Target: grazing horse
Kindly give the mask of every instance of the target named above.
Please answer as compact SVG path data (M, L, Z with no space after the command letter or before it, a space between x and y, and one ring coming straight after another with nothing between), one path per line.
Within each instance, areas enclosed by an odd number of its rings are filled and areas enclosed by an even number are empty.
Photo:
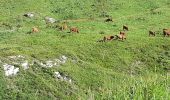
M127 33L120 31L120 35L125 35Z
M156 32L150 31L149 32L149 36L155 36L156 34Z
M128 31L129 30L128 26L124 25L123 24L123 29L124 31Z
M163 33L164 37L166 36L170 36L170 29L163 29Z
M73 27L75 28L70 28L70 33L73 32L79 33L79 32L78 28L77 28Z
M39 30L37 27L33 27L32 29L32 33L36 33L40 31Z
M110 41L114 39L114 36L104 36L103 41L105 42L106 41Z
M108 18L104 21L107 22L113 22L112 18Z
M121 39L122 40L126 39L126 35L125 34L127 33L123 32L119 32L121 33L119 35L115 35L116 37L116 39Z
M114 36L110 35L112 36L104 36L103 39L98 41L99 42L104 42L113 40L115 37L116 36Z

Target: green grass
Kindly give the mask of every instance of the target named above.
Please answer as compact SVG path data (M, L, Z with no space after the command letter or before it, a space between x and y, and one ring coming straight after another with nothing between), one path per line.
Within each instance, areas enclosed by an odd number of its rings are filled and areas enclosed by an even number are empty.
M2 14L0 17L0 55L2 59L12 55L25 55L30 60L34 58L42 60L57 58L62 55L65 55L69 57L69 61L61 66L48 69L35 65L25 71L21 70L17 76L11 77L6 77L4 74L3 67L1 64L0 75L1 75L0 82L0 99L7 99L11 100L14 99L45 100L49 99L53 100L58 99L71 100L127 100L131 99L138 100L170 100L170 82L169 75L170 73L164 68L170 68L170 51L170 38L164 37L162 35L162 28L170 28L170 24L169 20L170 14L170 3L166 0L96 0L83 0L79 1L75 0L39 0L38 2L35 0L0 0L0 13ZM93 19L95 20L79 21L69 21L68 26L77 26L80 30L80 34L66 33L70 30L63 31L59 31L55 28L47 28L43 20L46 15L57 19L61 21L69 19L69 20L76 19L80 20L84 18L87 19ZM107 35L118 34L124 24L128 25L130 30L127 33L127 41L114 41L102 43L95 42ZM60 71L70 76L73 80L72 84L56 80L54 76L54 71ZM35 18L31 19L21 16L27 12L35 12ZM40 31L39 33L31 34L25 34L30 31L33 26L39 27ZM159 32L155 37L148 37L148 30L153 30ZM102 19L110 15L113 19L113 22L107 23ZM16 30L18 25L23 26L19 29L14 31L10 31L12 26ZM76 63L71 62L74 59Z

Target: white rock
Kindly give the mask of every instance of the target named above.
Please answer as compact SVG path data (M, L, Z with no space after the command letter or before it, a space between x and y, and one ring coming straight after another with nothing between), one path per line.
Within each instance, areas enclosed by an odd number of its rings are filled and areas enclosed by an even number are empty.
M22 59L20 58L25 58L25 57L21 55L16 55L18 56L8 56L9 58L14 59L20 59L18 58Z
M55 60L57 63L61 63L61 60L59 59L55 59Z
M59 79L61 79L62 76L61 75L59 72L55 72L55 77Z
M30 18L34 17L34 14L32 13L28 13L24 14L25 17L29 17Z
M63 60L67 60L68 56L67 58L64 54L63 56L61 56L62 61Z
M46 67L46 65L41 62L40 64L42 67Z
M70 83L72 83L72 80L70 79L67 81Z
M67 59L68 58L64 55L60 57L61 64L62 64L66 63Z
M62 56L58 59L49 60L45 61L45 63L38 61L39 60L36 61L38 65L39 64L41 67L45 67L50 68L56 66L60 66L60 64L62 64L66 63L67 59L67 57L63 55L64 56ZM32 65L31 63L30 65Z
M18 58L26 58L24 56L20 55L18 55Z
M49 17L45 17L45 21L48 23L55 23L57 21L53 18Z
M14 59L17 57L15 56L9 56L9 58Z
M30 13L27 15L31 18L34 17L34 14Z
M8 76L12 75L13 73L13 69L8 69L10 70L5 71L5 75Z
M5 71L12 69L13 71L14 67L13 65L4 64L3 66Z
M13 65L5 64L4 63L3 68L4 66L5 76L10 76L15 75L19 72L19 68L14 68L14 66Z
M62 76L59 72L55 72L55 77L60 80L62 81L66 81L70 83L73 81L69 78L69 77L62 74Z
M23 70L25 70L29 68L29 64L28 61L26 61L20 65L25 69Z
M46 67L50 67L50 68L54 66L53 61L46 61Z
M67 77L63 77L64 80L67 81Z
M13 71L13 75L15 75L19 72L19 68L15 68Z

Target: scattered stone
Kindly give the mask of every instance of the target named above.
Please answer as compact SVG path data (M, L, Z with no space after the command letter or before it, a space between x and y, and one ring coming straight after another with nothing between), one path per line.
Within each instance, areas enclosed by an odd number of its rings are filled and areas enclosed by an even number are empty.
M72 83L72 79L70 78L68 77L70 76L64 75L64 74L59 72L55 72L55 77L60 80L62 81L66 81L70 83Z
M24 71L25 70L29 68L29 64L28 61L26 61L20 65L23 67Z
M18 56L7 56L12 59L16 59L20 58L24 59L25 57L21 55L16 55Z
M5 75L8 76L12 76L16 75L19 71L19 68L15 68L13 65L5 64L2 66L4 67Z
M58 59L49 60L45 61L45 63L37 61L35 62L38 64L43 67L50 68L56 66L60 66L62 64L66 63L67 59L67 57L63 55L64 56L62 56Z
M66 63L66 62L68 58L69 57L67 57L64 55L61 56L61 57L51 60L49 60L42 62L36 59L33 59L32 62L31 60L29 64L29 60L28 62L27 57L21 55L17 55L15 56L8 56L8 57L3 59L2 62L0 59L0 64L2 64L4 68L5 74L5 76L13 76L15 75L19 72L19 68L15 68L14 66L20 66L25 70L27 70L29 67L34 65L35 63L42 67L49 68L53 68L51 67L57 66L57 67L61 65L62 64ZM66 81L71 82L71 78L70 80L69 77L65 75L61 74L61 76L59 72L54 75L59 75L55 77L57 77L61 79L61 80L65 80Z
M56 63L61 63L61 60L59 59L54 59L54 61L58 62Z
M56 65L57 64L52 61L46 61L46 66L48 67L52 67Z
M68 58L64 55L60 57L60 60L62 64L66 63L67 59Z
M49 17L45 17L46 24L47 23L55 23L56 21L56 19Z
M22 16L24 16L29 18L33 18L34 16L34 14L32 13L27 13Z
M62 57L61 55L61 59L66 60L67 60L67 58L64 54Z
M58 64L54 61L49 60L44 63L37 61L36 62L37 64L43 67L50 68L55 66L59 66L59 64Z
M29 68L29 64L28 60L25 59L27 58L21 55L16 55L18 56L8 56L9 59L11 63L15 65L22 66L23 69L25 70Z
M62 77L59 72L55 72L55 77L59 79L63 78Z

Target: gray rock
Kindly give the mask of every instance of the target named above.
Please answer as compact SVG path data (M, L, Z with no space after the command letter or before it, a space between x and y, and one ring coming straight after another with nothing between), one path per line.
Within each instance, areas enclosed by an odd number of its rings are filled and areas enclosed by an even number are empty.
M13 65L5 64L4 63L3 68L4 66L5 76L12 76L16 75L19 71L19 68L15 68Z
M28 61L26 61L21 64L21 65L23 68L25 70L29 68L29 64Z
M55 77L59 80L64 81L71 83L72 83L72 79L70 78L68 77L70 76L65 75L62 73L58 72L54 72Z
M45 17L46 24L47 23L55 23L56 21L56 19L49 17Z

